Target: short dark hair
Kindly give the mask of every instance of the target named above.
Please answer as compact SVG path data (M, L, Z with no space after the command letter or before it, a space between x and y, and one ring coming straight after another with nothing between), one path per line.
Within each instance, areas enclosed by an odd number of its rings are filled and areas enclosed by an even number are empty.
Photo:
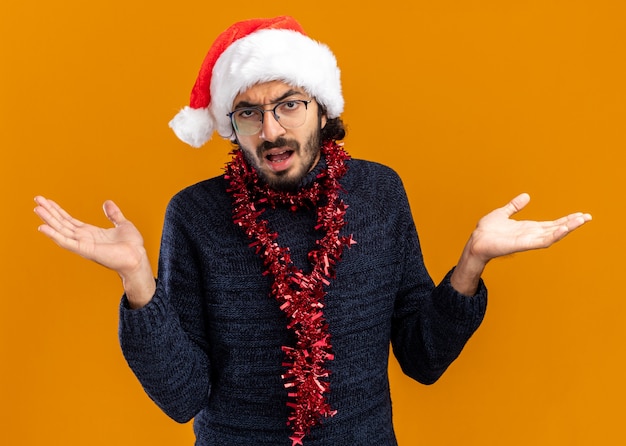
M321 130L320 138L324 142L331 140L335 140L335 141L344 139L346 134L346 130L343 122L341 118L337 117L338 118L328 119L326 124Z
M322 143L326 142L330 140L336 141L343 140L346 134L346 130L343 122L340 116L332 119L327 119L326 125L321 129L320 135L320 139ZM318 103L318 119L321 124L321 119L322 115L326 114L326 108Z

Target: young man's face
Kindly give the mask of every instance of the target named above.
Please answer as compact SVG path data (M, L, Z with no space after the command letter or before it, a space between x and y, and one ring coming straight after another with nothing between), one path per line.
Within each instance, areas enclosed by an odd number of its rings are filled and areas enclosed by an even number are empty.
M318 116L318 104L303 89L291 86L281 81L274 81L254 85L234 99L232 111L247 107L259 107L266 110L259 131L251 135L246 135L236 132L237 141L247 160L257 171L261 178L273 188L284 190L294 190L302 179L318 162L320 155L320 131L326 123L326 115ZM289 128L287 115L297 108L305 114L303 123L293 128ZM282 108L285 112L284 127L278 122L271 111L279 102L284 104L276 110L280 118ZM247 111L240 115L242 119L252 113ZM311 101L306 105L299 100Z

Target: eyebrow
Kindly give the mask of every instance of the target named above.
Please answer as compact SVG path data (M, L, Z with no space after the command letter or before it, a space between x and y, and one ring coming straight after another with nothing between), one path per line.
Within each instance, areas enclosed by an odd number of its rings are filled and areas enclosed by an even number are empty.
M237 103L234 107L234 109L240 108L253 107L261 107L265 105L269 105L277 103L282 101L286 99L291 96L298 95L304 95L304 93L300 91L291 89L287 91L270 102L265 104L258 104L245 101L241 101Z

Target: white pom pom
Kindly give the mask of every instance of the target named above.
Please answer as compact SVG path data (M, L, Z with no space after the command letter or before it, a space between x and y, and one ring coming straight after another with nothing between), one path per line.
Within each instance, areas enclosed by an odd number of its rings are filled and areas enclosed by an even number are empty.
M186 106L169 122L169 127L172 128L179 139L193 147L198 148L210 140L215 127L214 122L207 108L196 109Z

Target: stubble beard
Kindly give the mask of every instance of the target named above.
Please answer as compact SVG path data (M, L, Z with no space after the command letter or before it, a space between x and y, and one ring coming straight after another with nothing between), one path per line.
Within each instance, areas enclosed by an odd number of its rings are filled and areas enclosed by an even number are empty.
M317 162L321 149L321 130L317 129L308 139L303 149L297 141L283 138L278 138L273 142L266 141L259 145L256 150L256 158L250 155L249 151L240 145L240 148L248 164L254 168L261 180L273 189L283 191L296 191L301 185L303 179L313 168ZM274 147L288 147L296 153L300 155L301 164L294 166L290 169L279 172L268 172L263 168L264 152Z

